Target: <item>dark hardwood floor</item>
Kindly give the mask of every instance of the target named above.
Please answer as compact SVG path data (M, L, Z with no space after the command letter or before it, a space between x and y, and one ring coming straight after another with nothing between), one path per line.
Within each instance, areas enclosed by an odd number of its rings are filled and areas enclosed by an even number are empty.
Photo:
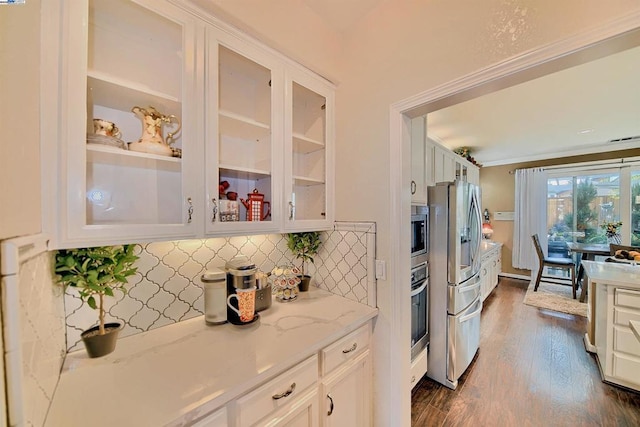
M457 389L453 391L425 377L415 387L412 394L412 426L640 426L640 394L602 383L595 357L585 351L582 339L586 328L586 318L531 307L523 304L528 282L501 278L499 286L485 302L481 323L481 342L479 351L473 363L461 378Z

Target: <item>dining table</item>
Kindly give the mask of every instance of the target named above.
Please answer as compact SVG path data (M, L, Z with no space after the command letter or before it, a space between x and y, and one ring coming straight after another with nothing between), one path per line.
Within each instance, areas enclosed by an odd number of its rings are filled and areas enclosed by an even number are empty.
M571 252L581 254L581 261L594 261L596 256L610 256L610 248L609 244L582 243L576 242L566 242L567 246ZM581 284L580 302L586 302L586 286L580 283L584 275L584 268L580 262L577 267L578 268L577 275L577 282Z

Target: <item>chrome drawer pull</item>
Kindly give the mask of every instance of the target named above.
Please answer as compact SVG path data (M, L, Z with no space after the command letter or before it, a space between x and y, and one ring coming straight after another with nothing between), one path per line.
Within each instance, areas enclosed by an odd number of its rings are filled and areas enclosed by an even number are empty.
M214 197L212 200L213 209L212 207L212 218L211 222L213 223L216 221L217 213L217 201Z
M343 354L347 354L352 352L356 350L357 346L357 343L354 343L351 348L350 348L346 350L342 350Z
M332 415L334 408L334 404L333 399L330 393L326 395L328 396L327 397L330 401L330 408L328 412L327 413L328 416Z
M274 400L278 400L287 397L293 393L295 389L296 385L295 381L294 383L292 383L289 389L282 393L273 395L272 398Z

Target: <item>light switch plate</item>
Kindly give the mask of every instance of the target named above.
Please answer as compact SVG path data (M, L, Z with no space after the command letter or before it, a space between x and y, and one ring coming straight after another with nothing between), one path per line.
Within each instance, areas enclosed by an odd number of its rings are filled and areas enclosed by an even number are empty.
M375 260L375 276L377 280L386 280L386 261L382 260Z

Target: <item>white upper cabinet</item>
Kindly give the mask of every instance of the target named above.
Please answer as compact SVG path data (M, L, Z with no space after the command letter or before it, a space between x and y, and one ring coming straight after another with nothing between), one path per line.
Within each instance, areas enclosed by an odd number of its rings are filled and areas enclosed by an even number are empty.
M151 235L168 238L175 236L195 236L199 202L192 173L198 166L199 151L195 112L195 24L190 16L164 1L134 3L124 0L91 0L66 6L67 24L61 55L65 71L61 79L62 108L59 113L61 142L58 176L59 246L73 246L79 244L103 244L144 239Z
M208 234L242 232L251 233L280 230L282 218L282 190L283 91L283 68L273 57L234 37L209 30L208 68L206 74L207 93L206 124L206 180L208 215L206 230Z
M44 186L45 231L53 235L52 248L73 247L238 234L329 229L333 220L333 86L274 51L212 17L199 17L166 0L77 0L72 3L57 0L61 19L46 26L44 53L50 45L52 53L43 56L55 71L43 77L44 120L52 135L43 136L44 157L52 160L44 165Z
M427 138L427 146L432 146L433 154L433 178L434 182L441 182L459 180L467 181L479 186L479 167L475 165L437 143Z
M411 119L411 185L411 200L413 205L426 205L428 201L427 194L427 185L433 185L427 181L427 174L432 170L428 163L429 159L427 153L426 134L426 128L425 124L426 116Z
M285 124L284 179L285 211L284 228L288 231L317 230L330 228L333 222L334 184L334 125L333 121L334 102L333 89L319 79L291 68L287 73L285 96Z

